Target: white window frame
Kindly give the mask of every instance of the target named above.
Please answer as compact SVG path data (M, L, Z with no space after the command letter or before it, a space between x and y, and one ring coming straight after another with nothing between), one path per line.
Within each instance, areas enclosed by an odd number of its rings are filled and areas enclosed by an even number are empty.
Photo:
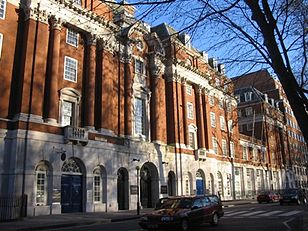
M147 114L146 101L147 100L142 97L135 97L134 100L134 109L135 107L134 116L134 133L136 136L147 137ZM140 115L137 115L137 105L138 99L142 104L142 110L141 114L142 112L141 118ZM138 123L140 123L140 119L141 119L141 124ZM140 129L141 129L141 133L140 134ZM141 128L139 126L141 125ZM139 116L140 118L139 120ZM138 119L138 122L137 120Z
M244 94L245 102L253 100L252 99L252 93L250 90L249 92L245 92Z
M64 78L65 80L77 83L78 69L78 61L75 59L68 56L65 56L64 63ZM74 72L75 70L75 77L72 79L67 77L70 72L69 73L67 69L68 65L67 67L68 64L66 63L71 62L75 65Z
M213 149L215 154L218 154L218 142L216 137L212 137L212 143Z
M216 127L216 116L214 112L210 112L210 119L211 127Z
M228 127L229 133L233 133L233 120L228 120Z
M193 88L191 84L187 84L186 87L186 92L188 95L192 95L192 90Z
M79 92L72 88L64 88L60 90L60 97L59 108L60 112L59 113L60 117L59 121L60 121L61 126L67 126L64 122L63 101L71 102L73 104L73 108L72 123L70 126L76 127L78 126L79 110L79 106L81 98L81 94Z
M224 131L225 131L226 128L225 123L225 118L222 116L220 116L220 129Z
M102 203L103 199L103 182L102 173L100 169L99 168L95 168L93 172L93 202L96 203ZM99 182L97 181L97 180L98 178ZM96 183L98 182L99 184L99 185Z
M2 52L3 40L3 35L4 34L0 33L0 60L1 58L2 54L1 56Z
M251 116L253 113L253 108L252 107L249 107L245 108L245 115L247 116Z
M0 0L1 4L0 3L0 7L3 3L3 7L2 12L3 16L0 16L0 19L4 19L3 20L5 19L6 11L6 6L7 0Z
M223 109L224 105L224 103L223 99L219 99L219 108L222 109Z
M190 119L194 119L194 111L193 104L191 102L187 102L187 117Z
M230 155L233 159L234 158L235 150L234 146L234 142L232 141L230 141L229 145L230 143Z
M197 127L195 125L191 124L190 124L188 128L189 140L189 146L195 150L195 148L196 150L198 146L197 137ZM192 139L193 143L192 145L190 138L190 137L192 134L193 141Z
M79 37L79 36L78 32L77 32L70 28L67 28L66 39L66 43L71 45L75 47L78 47Z
M139 58L135 58L135 74L140 75L144 75L145 73L145 65L144 61ZM138 67L138 63L142 64L140 68Z
M222 152L223 156L227 156L228 152L227 147L227 143L225 139L222 139Z
M210 95L209 98L209 104L212 106L214 106L215 102L215 97L212 95Z
M248 147L245 145L243 145L242 148L243 159L246 160L248 160Z
M48 189L47 191L48 184L48 173L47 175L48 170L47 166L43 164L38 165L35 172L36 176L35 185L35 204L38 206L48 205L47 204ZM44 176L43 178L39 178L39 175L43 175ZM40 197L42 197L42 200L38 201L39 196ZM42 179L44 181L43 184L41 183ZM42 187L44 188L42 189L38 189Z

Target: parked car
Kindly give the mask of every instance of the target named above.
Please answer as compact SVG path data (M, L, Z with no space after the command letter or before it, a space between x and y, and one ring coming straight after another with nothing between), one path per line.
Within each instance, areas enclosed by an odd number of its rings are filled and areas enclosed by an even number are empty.
M215 226L218 225L219 220L224 214L222 207L221 201L218 196L214 195L206 195L204 196L182 196L166 198L163 198L159 200L154 211L145 215L140 218L139 224L143 229L152 230L154 229L169 228L181 229L183 231L192 230L192 227L205 223L209 223Z
M299 188L295 189L288 189L284 190L281 196L280 201L280 205L282 205L286 203L288 204L293 203L295 203L299 205L302 204L306 204L307 202L307 195L305 191L302 189Z
M267 202L265 203L275 202L279 202L280 198L280 195L274 192L268 191L263 191L265 192L261 192L257 197L257 198L258 203Z

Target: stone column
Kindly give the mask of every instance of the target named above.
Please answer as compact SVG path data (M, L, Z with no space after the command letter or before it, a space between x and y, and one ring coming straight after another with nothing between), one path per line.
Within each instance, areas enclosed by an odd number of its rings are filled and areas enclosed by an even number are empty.
M121 59L124 63L124 132L125 136L131 136L132 134L132 83L133 85L132 77L133 79L132 72L131 51L130 44L125 44L124 50Z
M182 90L182 99L183 119L184 138L184 142L187 146L189 143L188 129L187 118L187 106L186 89L187 83L185 78L183 78L182 81L182 86L181 84Z
M86 128L94 130L94 118L95 112L94 107L95 109L95 87L96 65L96 40L95 35L88 34L86 40L87 44L86 48L88 53L87 66L87 74L86 78L87 80L85 84L85 124L84 124Z
M201 148L205 148L205 143L204 126L204 120L203 111L202 94L202 88L199 84L197 87L196 85L196 115L197 119L198 135L198 147Z
M54 16L50 18L51 42L51 55L49 59L51 69L49 77L49 92L47 102L48 106L47 107L47 122L50 123L57 123L58 115L58 110L59 112L58 105L59 100L58 91L58 86L59 68L60 48L61 34L62 24L61 20L56 18Z
M164 73L164 66L161 60L154 54L150 57L151 67L151 90L152 94L151 101L151 127L152 141L156 141L166 143L167 141L166 114L165 88L164 80L162 77L162 73Z

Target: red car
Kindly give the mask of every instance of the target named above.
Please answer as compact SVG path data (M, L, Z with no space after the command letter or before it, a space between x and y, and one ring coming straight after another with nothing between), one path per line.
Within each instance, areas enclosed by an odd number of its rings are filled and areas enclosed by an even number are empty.
M176 230L183 230L181 231L193 230L192 227L205 223L209 223L215 226L218 224L219 220L224 214L222 207L221 201L218 196L214 195L207 195L205 196L187 196L164 198L164 200L160 202L158 208L151 213L145 215L140 218L139 225L144 229L151 230L165 228L176 228Z
M270 192L263 192L258 195L257 198L258 203L266 202L267 203L273 202L277 202L281 199L280 198L279 194L272 192L268 191Z

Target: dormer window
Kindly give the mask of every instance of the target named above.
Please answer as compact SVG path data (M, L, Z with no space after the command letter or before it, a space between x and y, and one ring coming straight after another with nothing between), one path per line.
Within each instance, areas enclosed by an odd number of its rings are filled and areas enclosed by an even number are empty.
M252 99L252 92L245 92L244 95L245 101L251 101Z

